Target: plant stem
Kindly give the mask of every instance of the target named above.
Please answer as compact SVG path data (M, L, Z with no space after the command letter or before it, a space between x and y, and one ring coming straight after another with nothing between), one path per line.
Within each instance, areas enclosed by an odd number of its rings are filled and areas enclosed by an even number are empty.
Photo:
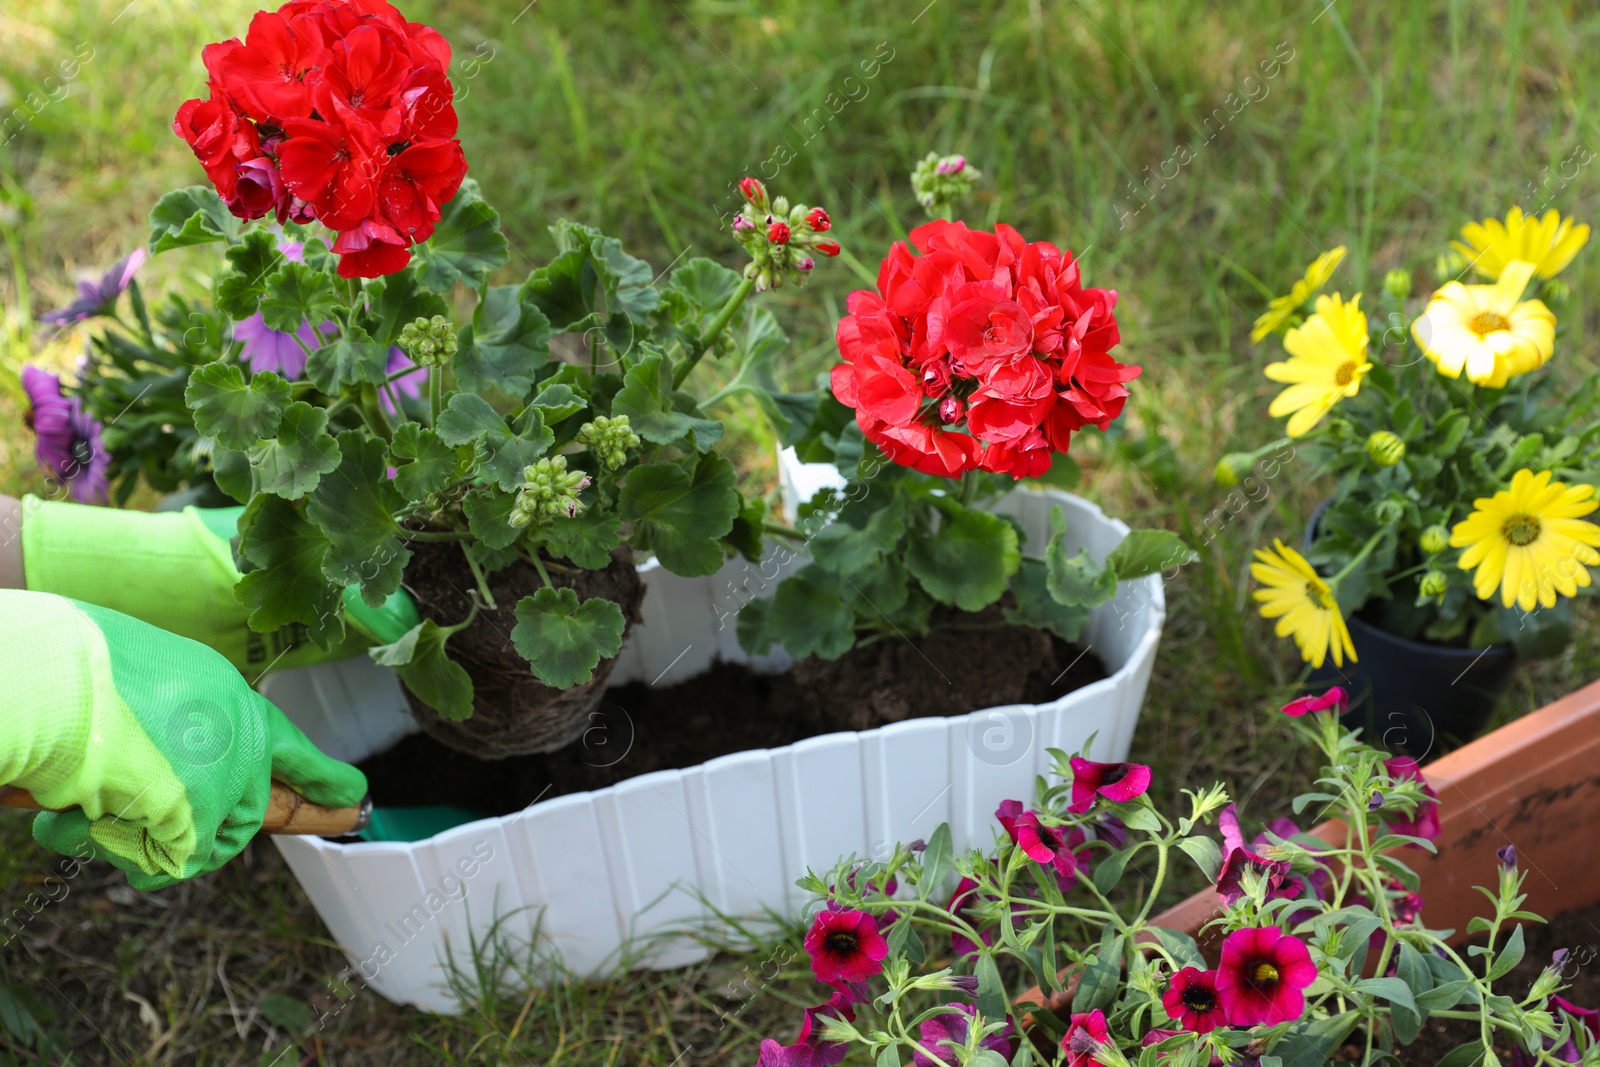
M673 370L673 388L680 387L694 367L727 326L754 287L754 279L742 278L738 287L712 321L685 360Z
M555 587L549 576L543 563L536 552L529 555L531 559L546 587L554 590Z
M1361 549L1335 576L1328 580L1328 584L1332 587L1337 587L1338 583L1351 573L1369 555L1386 531L1380 530L1367 540Z
M763 531L778 536L804 543L809 539L804 534L793 528L770 522L763 522L762 527Z
M482 596L486 607L490 610L496 610L497 605L488 584L485 574L471 552L470 547L466 542L462 540L461 545L463 553L476 582L478 590Z
M430 542L441 542L458 541L463 542L475 540L474 535L468 532L450 530L452 531L407 531L404 535L405 539Z
M979 490L978 471L967 471L962 477L959 502L964 506L971 506Z
M429 372L429 395L430 425L437 425L443 408L443 382L441 372L442 368L436 367Z

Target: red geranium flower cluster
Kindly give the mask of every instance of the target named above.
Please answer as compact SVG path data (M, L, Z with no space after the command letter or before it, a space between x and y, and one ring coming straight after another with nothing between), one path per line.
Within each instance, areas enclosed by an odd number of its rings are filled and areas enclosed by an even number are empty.
M1028 243L1015 229L1001 224L991 233L940 220L911 231L911 247L897 241L880 267L877 291L854 291L836 334L843 363L832 371L832 392L855 410L863 433L897 463L930 474L955 477L975 468L1029 478L1048 471L1055 452L1066 453L1072 433L1091 424L1103 429L1122 412L1130 382L1142 368L1119 363L1108 354L1121 340L1114 314L1116 291L1082 287L1075 256L1047 242Z
M210 97L186 101L177 113L173 129L189 144L232 213L247 220L273 214L279 222L319 222L338 233L339 274L346 277L375 277L399 271L410 259L410 246L429 237L466 173L447 72L451 56L448 42L433 28L407 21L385 0L292 0L275 12L257 12L243 42L234 39L204 48Z

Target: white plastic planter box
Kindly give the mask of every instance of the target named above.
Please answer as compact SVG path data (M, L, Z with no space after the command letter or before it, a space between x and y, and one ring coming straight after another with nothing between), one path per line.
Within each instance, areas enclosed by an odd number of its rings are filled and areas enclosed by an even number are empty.
M808 870L829 868L847 853L876 857L949 821L958 848L990 843L999 800L1031 795L1035 776L1048 770L1050 746L1075 752L1094 734L1094 757L1118 761L1126 756L1152 669L1165 609L1159 575L1124 584L1116 600L1096 610L1085 637L1111 676L1046 704L997 707L950 718L919 718L860 733L835 733L780 748L731 754L692 768L647 774L595 792L557 797L508 816L475 821L419 842L340 844L316 838L273 838L363 982L390 999L441 1013L462 1010L444 986L446 953L466 967L471 934L481 940L498 916L502 933L527 942L538 925L547 945L580 974L615 969L629 940L656 937L632 965L659 969L685 965L706 954L691 940L661 936L709 917L703 899L724 915L759 916L764 908L797 917L806 901L794 882ZM612 679L672 685L706 669L717 659L748 663L735 638L734 616L752 596L770 595L785 567L775 559L760 567L736 560L710 578L686 579L647 563L643 624L632 629ZM414 728L393 674L364 660L278 673L263 688L326 752L351 761L375 753ZM1033 553L1043 549L1051 505L1063 507L1073 545L1102 560L1128 530L1092 504L1066 493L1016 490L998 508L1022 521ZM775 657L754 666L781 671L788 658ZM727 715L761 715L762 707L729 708Z

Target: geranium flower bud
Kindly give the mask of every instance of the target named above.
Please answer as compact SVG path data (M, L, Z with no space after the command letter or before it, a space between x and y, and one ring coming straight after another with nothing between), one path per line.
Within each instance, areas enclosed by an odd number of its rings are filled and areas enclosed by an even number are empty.
M1437 555L1449 546L1450 530L1442 525L1434 524L1426 528L1421 535L1419 543L1422 551L1430 555Z
M1404 270L1397 269L1388 271L1385 276L1383 286L1386 293L1397 301L1403 301L1409 297L1412 286L1410 273Z
M1422 598L1430 600L1441 600L1448 589L1448 577L1444 572L1436 570L1429 570L1424 573L1419 580L1419 594Z
M958 398L952 395L948 395L940 401L938 409L941 422L947 425L958 423L965 414L964 404Z
M1395 434L1389 431L1377 431L1369 436L1365 447L1370 458L1380 467L1391 467L1398 463L1406 453L1405 443Z
M958 174L965 170L966 164L965 156L955 155L940 160L936 168L936 173L943 175Z
M829 240L825 240L816 243L815 247L817 251L826 256L831 257L837 256L841 250L841 246L835 241Z
M767 202L767 190L763 183L756 178L748 176L740 180L739 187L741 192L747 201L759 208L765 209Z
M831 221L829 215L823 208L818 207L812 209L806 217L807 224L814 232L823 232L831 229Z
M779 221L772 223L769 227L767 233L768 240L775 244L782 245L789 243L791 235L791 229L786 223Z
M641 446L641 438L631 430L630 418L625 415L611 417L600 416L582 425L577 436L579 443L588 445L608 468L614 470L626 464L628 452ZM589 485L586 478L580 489Z
M399 338L399 346L415 363L426 366L440 365L456 354L458 347L458 341L452 325L445 316L435 315L430 317L420 317L403 326Z
M810 257L803 257L796 265L797 269L803 271L809 271L815 268L815 261Z
M940 156L937 152L930 152L917 166L911 176L912 187L919 203L931 213L948 217L947 213L973 189L981 175L976 169L969 166L963 155Z
M749 219L742 214L735 216L732 225L733 229L738 233L754 232L755 228L755 224Z

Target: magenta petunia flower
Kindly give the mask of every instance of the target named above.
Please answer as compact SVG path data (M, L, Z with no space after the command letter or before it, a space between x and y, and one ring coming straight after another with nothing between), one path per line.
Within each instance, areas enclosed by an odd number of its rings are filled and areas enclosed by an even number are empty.
M1284 874L1281 885L1267 894L1267 900L1321 897L1330 883L1330 873L1325 865L1318 862L1308 878L1290 871ZM1264 832L1257 835L1252 839L1251 848L1257 855L1264 855L1263 846L1272 846L1272 835L1281 840L1290 839L1302 831L1292 819L1281 817L1271 821Z
M804 947L810 955L813 972L819 981L830 984L838 982L861 982L882 972L888 949L887 942L880 934L872 917L858 910L840 911L823 910L817 913L804 940Z
M1106 1019L1102 1011L1097 1009L1087 1013L1072 1014L1067 1032L1062 1038L1061 1047L1067 1054L1066 1067L1105 1067L1104 1062L1096 1058L1101 1049L1112 1044Z
M268 371L275 372L290 380L299 379L309 358L306 350L315 351L338 331L334 322L325 322L319 330L313 330L308 322L303 321L299 330L292 333L274 330L267 326L260 312L234 324L233 331L234 339L242 343L241 357L253 373Z
M1185 967L1174 975L1163 998L1163 1004L1169 1016L1178 1021L1183 1029L1205 1035L1225 1023L1216 988L1217 973L1213 971L1202 971L1192 967Z
M1015 822L1023 814L1024 806L1020 801L1007 799L1001 802L997 808L995 815L997 820L1008 835L1015 839Z
M1074 776L1072 787L1072 800L1068 810L1077 814L1089 812L1098 796L1114 802L1123 803L1131 801L1147 791L1151 783L1151 768L1145 765L1129 763L1101 763L1074 756L1070 761Z
M823 1028L817 1019L827 1016L846 1021L853 1021L854 1013L848 1001L837 992L827 1003L806 1009L797 1042L784 1047L771 1039L763 1040L756 1067L832 1067L841 1062L848 1053L849 1044L840 1042L826 1042L822 1040Z
M952 1012L935 1016L922 1022L919 1028L920 1044L941 1057L944 1063L940 1063L913 1049L913 1064L917 1067L949 1067L956 1062L953 1053L947 1052L947 1046L964 1047L977 1009L965 1004L951 1004ZM984 1037L977 1047L997 1052L1009 1063L1015 1047L1010 1039L1013 1032L1013 1022L1008 1015L1004 1029Z
M1437 794L1422 776L1417 761L1411 757L1401 756L1384 760L1384 766L1390 777L1398 781L1410 779L1419 782L1426 799L1420 802L1410 817L1395 814L1384 818L1394 832L1405 835L1419 837L1429 841L1437 840L1441 831L1438 810Z
M1048 826L1041 821L1037 812L1029 810L1015 821L1013 837L1019 848L1034 861L1053 868L1062 892L1068 891L1076 882L1080 870L1088 867L1085 844L1088 838L1078 826Z
M411 366L414 371L396 379L385 389L380 389L379 394L380 405L387 414L392 416L397 414L395 407L390 398L389 391L393 390L398 394L414 399L420 397L428 379L428 370L417 365L398 346L392 346L389 350L389 355L385 370L386 375L393 375Z
M1334 686L1319 696L1306 695L1291 701L1281 707L1282 714L1292 717L1300 717L1309 714L1336 708L1340 714L1348 710L1348 699L1344 688Z
M109 484L107 473L111 458L104 448L101 438L102 425L84 410L78 398L72 398L69 422L72 434L68 461L55 471L67 486L74 499L80 503L104 503L108 496Z
M1236 806L1230 803L1219 816L1219 825L1223 834L1223 863L1218 875L1217 890L1225 904L1233 904L1243 895L1242 880L1246 870L1255 870L1267 880L1269 896L1279 891L1290 874L1290 864L1285 860L1270 860L1245 844L1238 820Z
M1241 1027L1275 1024L1299 1019L1305 1009L1303 990L1315 981L1318 973L1305 943L1275 926L1236 930L1224 940L1214 986L1224 1014L1230 1025Z
M39 321L58 329L84 321L107 312L132 282L136 272L148 258L147 250L141 247L120 260L96 280L84 279L77 283L78 298L63 308L39 315Z
M22 370L21 381L29 401L29 409L23 413L23 421L36 435L36 457L41 467L51 472L60 472L70 461L74 435L71 423L72 401L62 395L59 376L27 364Z

